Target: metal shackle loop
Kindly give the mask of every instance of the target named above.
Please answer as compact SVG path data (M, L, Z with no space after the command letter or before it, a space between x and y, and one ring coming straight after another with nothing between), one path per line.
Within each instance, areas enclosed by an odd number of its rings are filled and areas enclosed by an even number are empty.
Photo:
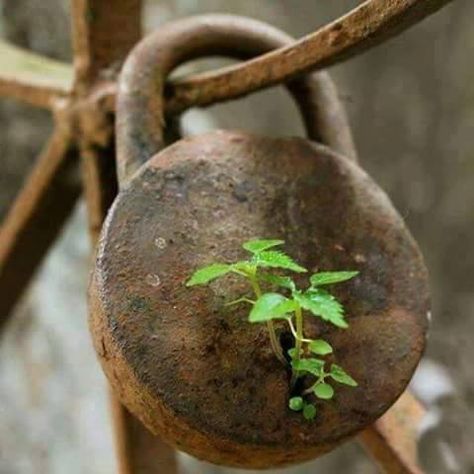
M202 57L225 56L245 60L290 43L294 40L282 31L262 22L239 16L216 14L206 14L187 18L164 25L156 32L146 37L132 50L125 63L120 76L117 97L117 119L116 124L118 172L119 181L123 185L140 166L165 147L164 135L165 119L165 82L171 71L184 62ZM356 154L348 122L334 85L327 73L319 72L297 78L286 84L302 115L308 137L325 144L349 158L355 160Z

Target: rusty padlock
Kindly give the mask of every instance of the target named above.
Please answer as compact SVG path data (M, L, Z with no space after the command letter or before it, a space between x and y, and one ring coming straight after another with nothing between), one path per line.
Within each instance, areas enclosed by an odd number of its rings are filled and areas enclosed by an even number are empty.
M303 138L271 138L240 131L216 131L185 139L163 149L163 91L167 73L186 60L215 54L243 57L259 54L289 41L280 31L259 22L231 16L209 15L174 22L144 40L133 50L126 62L119 82L117 122L118 163L122 186L104 224L90 289L90 323L94 344L104 370L121 401L153 432L179 449L209 462L247 468L266 468L302 462L325 453L379 418L396 400L406 387L424 349L429 303L426 271L418 248L386 195L354 161L337 152L354 155L346 122L327 76L319 74L296 80L290 86L304 115L309 137L333 148ZM228 310L223 304L223 294L229 298L242 292L241 282L230 280L208 288L185 288L185 281L197 267L210 262L234 260L242 242L253 237L283 238L289 253L309 269L360 269L360 276L339 289L337 294L347 309L349 330L332 329L311 318L305 329L309 335L318 334L331 341L340 362L360 384L357 388L339 389L333 401L320 406L316 422L310 423L287 408L289 395L288 372L272 354L264 327L247 323L245 308ZM282 341L286 336L284 327L277 327Z

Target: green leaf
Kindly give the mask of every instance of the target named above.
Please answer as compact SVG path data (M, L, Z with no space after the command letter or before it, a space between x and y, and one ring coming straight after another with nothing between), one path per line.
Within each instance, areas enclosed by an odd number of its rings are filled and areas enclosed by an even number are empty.
M239 261L231 265L233 271L242 272L246 274L247 275L253 275L255 272L256 266L249 261Z
M303 415L306 420L310 421L314 419L316 415L316 408L314 405L307 403L304 406L303 411Z
M246 250L255 254L267 249L284 244L284 240L272 239L264 239L260 240L251 240L246 242L241 246Z
M260 273L256 275L259 279L269 283L277 285L281 287L286 288L293 291L297 287L293 281L290 277L277 275L265 274Z
M207 283L215 279L228 273L232 270L232 266L227 264L215 263L208 266L198 269L191 277L186 283L186 286L202 285Z
M357 271L339 271L337 272L320 272L313 274L310 278L310 282L312 286L327 285L342 282L351 279L360 273Z
M287 300L278 305L275 309L276 314L280 315L288 315L288 313L290 313L294 312L297 306L296 302L290 299L287 299Z
M273 251L263 251L255 254L252 260L253 263L260 267L281 268L289 270L296 272L306 272L307 270L299 265L290 257L284 253L280 251Z
M286 319L286 314L289 312L294 310L295 306L294 302L277 293L265 293L256 301L249 315L249 322L253 323L267 321L274 319Z
M330 399L334 396L334 391L331 385L324 383L320 383L315 386L313 391L316 396L321 399Z
M291 410L296 411L301 411L303 408L304 402L302 397L300 397L296 396L298 397L293 397L289 400L289 404L288 405Z
M311 352L318 355L325 355L329 354L333 352L333 350L330 344L325 341L321 339L316 339L318 340L312 340L308 345Z
M343 368L335 364L331 364L331 370L329 375L336 381L340 383L355 387L356 386L358 385L356 381L349 375L347 374Z
M297 354L297 351L296 347L292 347L294 348L290 348L287 352L292 360L293 359L296 357Z
M293 360L291 363L293 369L297 371L303 371L308 372L318 377L323 374L324 370L325 361L320 359L312 358L302 358L304 359Z
M304 294L295 292L294 297L303 308L309 311L314 315L319 317L324 320L329 322L338 327L347 329L348 325L344 318L343 309L342 305L333 297L326 292L321 290L313 289L305 292Z

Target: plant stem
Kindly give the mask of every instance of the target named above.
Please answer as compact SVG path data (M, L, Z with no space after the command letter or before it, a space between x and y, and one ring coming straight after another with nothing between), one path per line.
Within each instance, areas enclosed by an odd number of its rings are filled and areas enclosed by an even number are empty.
M255 303L255 301L245 297L243 297L225 304L225 306L230 306L244 302L254 305Z
M302 343L309 343L313 341L312 339L306 338L299 339L295 328L291 319L289 318L287 321L291 332L295 339L295 342L298 338Z
M300 354L302 346L303 336L303 318L301 306L298 304L295 310L296 330L296 339L295 343L296 355L297 361L300 357Z
M266 322L267 328L269 334L271 346L274 353L277 358L282 364L287 365L287 362L285 358L280 344L276 335L274 326L273 321L270 320ZM257 299L261 297L262 293L259 284L255 275L249 275L249 279Z
M301 307L298 303L295 310L296 331L295 340L295 353L294 360L297 361L300 359L300 354L302 346L303 338L303 316ZM298 377L298 371L293 369L291 384L293 387Z

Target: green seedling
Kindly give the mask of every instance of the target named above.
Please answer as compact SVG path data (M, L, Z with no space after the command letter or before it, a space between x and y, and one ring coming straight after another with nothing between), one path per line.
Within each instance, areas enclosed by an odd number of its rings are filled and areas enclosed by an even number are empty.
M331 400L334 395L333 382L356 387L358 383L339 366L333 363L329 365L323 357L333 355L333 349L327 340L306 338L304 332L304 316L316 317L341 329L346 329L348 325L344 315L344 308L325 287L352 279L357 275L357 271L318 272L311 275L307 289L300 289L289 275L281 275L281 271L300 273L307 273L306 269L280 250L274 249L285 243L281 240L252 240L244 243L243 248L251 254L248 259L232 263L215 263L198 269L187 282L186 286L205 285L218 278L231 273L236 274L248 280L253 291L255 298L241 297L228 303L230 306L243 303L251 306L248 317L249 323L262 323L266 324L272 349L277 359L291 370L291 389L293 393L297 380L302 377L308 377L312 380L310 386L288 400L289 409L302 413L305 419L313 421L317 412L316 407L311 400ZM278 320L286 322L293 336L294 345L288 351L288 358L284 353L276 332L274 322ZM274 291L265 291L268 286ZM279 274L269 272L279 270Z

